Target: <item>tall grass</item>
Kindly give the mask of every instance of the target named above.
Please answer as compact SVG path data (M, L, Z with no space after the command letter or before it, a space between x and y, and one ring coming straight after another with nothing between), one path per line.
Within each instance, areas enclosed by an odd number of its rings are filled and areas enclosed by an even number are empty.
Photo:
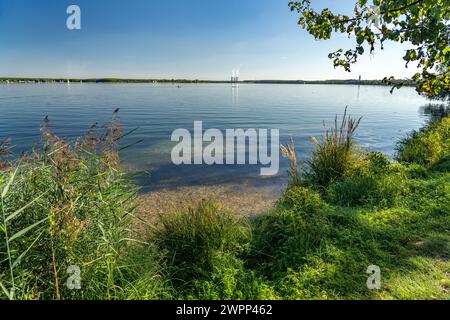
M24 299L113 298L129 280L123 277L122 259L133 241L129 220L136 205L135 198L137 189L120 169L118 142L123 134L117 114L115 114L111 123L102 128L93 127L86 136L72 144L55 136L47 120L42 129L42 146L20 160L20 164L0 172L0 180L2 220L0 248L0 276L3 292L10 299ZM82 290L69 290L65 283L71 274L67 272L69 266L76 266L81 269Z
M365 155L362 159L359 166L346 176L331 184L327 190L327 200L331 203L347 207L358 206L368 206L389 207L396 203L399 198L407 192L405 185L407 179L407 175L402 167L391 163L385 155L376 152L372 152Z
M289 144L285 146L286 145L280 145L281 151L283 156L289 158L290 162L290 168L288 173L289 177L289 186L297 186L301 185L301 178L298 166L297 156L296 154L294 141L291 137L291 140Z
M345 175L353 169L359 160L359 154L355 151L354 140L354 135L360 123L361 118L356 120L347 114L347 107L339 124L337 114L334 121L334 127L326 131L321 141L314 137L312 139L315 145L315 149L307 163L309 167L309 176L319 187L326 188L329 184Z
M406 163L415 163L429 166L435 164L444 157L450 156L450 117L446 117L439 121L434 121L419 131L415 131L409 136L398 143L397 150L397 160Z
M167 260L171 267L172 273L177 281L188 282L194 279L205 278L212 272L214 264L214 258L217 253L234 254L238 254L242 252L248 244L250 236L249 229L244 220L240 220L234 215L227 211L222 209L221 205L212 200L205 200L199 204L199 206L186 212L162 215L160 218L161 226L155 234L153 238L161 249L165 251Z

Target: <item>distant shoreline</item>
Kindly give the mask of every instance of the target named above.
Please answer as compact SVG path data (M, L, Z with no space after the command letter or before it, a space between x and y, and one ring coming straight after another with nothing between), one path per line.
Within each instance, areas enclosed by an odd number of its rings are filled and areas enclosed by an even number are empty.
M233 83L229 80L200 80L178 79L133 79L111 78L90 78L86 79L68 78L28 78L6 77L0 77L0 83L22 84L39 83L67 83L68 80L72 83L141 83L145 84L148 83L152 84L163 83L174 83L178 84L182 83L186 84L209 83L225 83ZM413 86L414 82L410 80L398 80L394 81L390 84L386 84L383 80L367 80L347 79L345 80L264 80L245 80L237 82L240 84L323 84L346 85L371 85L392 86L393 84L402 83L407 86Z

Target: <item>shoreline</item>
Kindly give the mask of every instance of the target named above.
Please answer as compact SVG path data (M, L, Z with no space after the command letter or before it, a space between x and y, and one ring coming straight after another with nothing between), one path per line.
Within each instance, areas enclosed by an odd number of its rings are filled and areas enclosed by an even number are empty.
M267 212L274 206L282 194L287 185L275 184L269 181L265 182L248 180L237 182L229 182L210 185L210 184L189 185L159 188L161 189L145 191L138 195L138 199L139 205L137 211L137 215L141 218L147 221L154 221L160 214L168 214L182 211L186 211L197 206L199 201L205 199L216 199L225 209L238 215L250 217Z
M380 86L391 87L396 84L401 84L404 86L414 86L414 83L410 80L394 80L389 85L382 80L373 79L371 80L345 79L311 80L244 80L235 82L228 80L211 80L189 79L144 79L110 78L56 78L34 77L0 77L0 84L67 84L67 82L77 84L163 84L282 84L297 84L310 85L314 84L319 85L357 85Z

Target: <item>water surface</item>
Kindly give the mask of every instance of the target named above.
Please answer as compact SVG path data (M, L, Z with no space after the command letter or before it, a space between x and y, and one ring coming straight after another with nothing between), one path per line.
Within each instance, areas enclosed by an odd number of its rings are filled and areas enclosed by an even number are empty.
M133 168L149 170L152 174L142 176L138 182L148 189L181 185L208 184L245 181L268 181L258 178L260 167L247 165L239 166L175 166L171 164L170 153L173 143L169 141L172 131L178 128L186 128L192 132L194 120L202 120L204 129L215 128L223 130L227 128L280 128L281 140L285 144L291 136L295 139L301 158L305 158L312 148L311 136L320 136L323 131L323 119L331 125L335 114L342 114L346 106L354 117L363 117L357 136L359 143L368 149L394 155L396 142L412 130L420 128L427 119L422 108L428 101L418 96L413 88L403 88L391 95L388 88L377 86L329 85L300 85L244 84L232 89L229 84L192 84L179 86L170 84L70 84L5 84L0 86L0 139L7 137L12 139L16 156L31 148L39 139L39 128L45 115L49 116L51 125L58 136L71 139L83 135L96 121L100 124L107 122L115 108L120 107L120 116L125 130L138 129L122 143L129 144L142 139L143 142L123 151L122 158L125 165ZM280 174L271 180L274 184L284 180L289 162L282 158Z

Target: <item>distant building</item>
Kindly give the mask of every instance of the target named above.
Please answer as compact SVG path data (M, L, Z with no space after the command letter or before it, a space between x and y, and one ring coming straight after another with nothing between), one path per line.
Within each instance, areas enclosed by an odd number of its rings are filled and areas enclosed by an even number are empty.
M234 86L238 84L239 80L239 69L233 69L231 78L231 82L232 86Z

